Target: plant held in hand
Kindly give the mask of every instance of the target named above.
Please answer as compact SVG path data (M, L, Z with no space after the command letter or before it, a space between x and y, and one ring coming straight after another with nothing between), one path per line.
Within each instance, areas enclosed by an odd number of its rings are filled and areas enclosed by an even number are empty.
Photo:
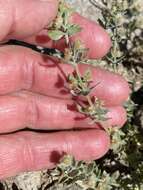
M78 111L91 119L91 123L100 122L107 120L106 116L105 116L108 111L108 110L104 108L104 104L97 98L90 96L92 89L96 88L96 85L92 87L92 76L90 70L88 70L82 75L81 75L79 67L80 64L87 61L87 55L88 49L86 49L82 43L78 40L74 42L71 42L70 39L71 36L82 30L78 25L69 23L70 19L70 18L73 12L72 9L67 6L64 2L65 1L61 1L59 7L59 11L57 17L48 30L48 35L52 40L56 41L61 39L65 41L66 46L63 59L60 61L70 64L74 67L74 72L68 76L68 86L69 90L73 97L79 97L79 100L76 99L75 104L77 105L77 109ZM84 97L84 101L80 99L81 96Z

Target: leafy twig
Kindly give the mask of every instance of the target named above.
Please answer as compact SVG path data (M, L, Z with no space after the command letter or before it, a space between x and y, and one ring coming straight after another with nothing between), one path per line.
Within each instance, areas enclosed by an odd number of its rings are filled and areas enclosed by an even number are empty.
M76 101L77 109L78 111L83 114L90 118L92 121L92 123L99 122L107 119L106 117L107 109L104 108L103 103L101 103L99 99L95 98L94 98L90 95L92 90L97 86L91 86L92 82L92 78L90 70L86 71L84 75L81 75L79 67L79 65L87 60L87 51L88 51L80 41L72 42L70 40L70 36L71 36L80 31L81 29L78 25L72 24L69 23L69 20L72 13L72 9L67 6L63 1L61 1L59 7L59 12L56 19L48 31L48 33L49 37L53 40L57 40L61 39L65 40L67 47L64 54L64 59L62 59L62 61L72 65L74 68L74 73L70 74L68 77L69 88L72 95L75 96L84 96L86 101L86 105L85 103L83 107L81 103L80 106Z

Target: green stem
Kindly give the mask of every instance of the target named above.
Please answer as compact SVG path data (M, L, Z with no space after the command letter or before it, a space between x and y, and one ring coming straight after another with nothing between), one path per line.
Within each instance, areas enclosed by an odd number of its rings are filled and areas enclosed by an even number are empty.
M84 83L82 81L80 72L77 64L75 64L75 70L79 80L81 84ZM83 87L84 86L82 86L82 87Z
M78 65L75 65L75 70L78 77L81 83L82 84L83 84L81 77L80 71L79 70ZM92 108L93 106L93 105L90 95L87 95L86 98L88 103ZM82 85L82 89L84 90L84 86Z

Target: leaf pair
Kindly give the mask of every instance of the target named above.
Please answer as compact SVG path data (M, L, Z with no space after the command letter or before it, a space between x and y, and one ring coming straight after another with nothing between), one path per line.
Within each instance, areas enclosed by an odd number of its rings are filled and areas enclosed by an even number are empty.
M82 77L78 75L77 74L76 72L72 74L70 74L68 78L69 86L71 92L73 96L77 96L81 95L86 96L91 92L92 88L91 86L90 88L91 81L92 83L91 73L88 69Z
M75 34L78 32L82 31L81 30L80 26L79 26L75 24L70 23L69 21L71 16L72 16L73 10L66 5L62 0L59 5L59 9L58 14L55 20L50 28L48 32L48 35L51 39L56 41L62 39L60 38L66 37L66 38Z

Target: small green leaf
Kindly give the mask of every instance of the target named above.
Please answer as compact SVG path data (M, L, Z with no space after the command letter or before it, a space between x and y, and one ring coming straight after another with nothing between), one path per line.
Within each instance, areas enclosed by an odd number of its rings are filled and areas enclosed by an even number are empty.
M71 26L71 23L68 27L68 35L71 36L81 31L81 27L77 25L73 24Z
M61 39L64 35L64 32L63 32L59 30L50 30L49 32L48 30L48 35L51 39L56 41Z
M87 82L92 80L92 77L91 70L88 69L85 73L84 76L84 81L88 81Z

